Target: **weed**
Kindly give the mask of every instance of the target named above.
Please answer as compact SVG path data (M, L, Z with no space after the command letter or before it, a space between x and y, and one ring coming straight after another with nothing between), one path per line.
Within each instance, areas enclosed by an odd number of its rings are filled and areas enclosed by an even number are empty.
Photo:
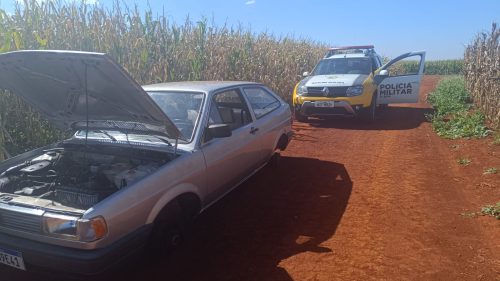
M486 168L483 173L483 175L492 174L497 174L498 170L497 168L493 167L488 167L490 168Z
M486 137L490 132L484 124L485 120L484 114L479 111L469 112L472 106L470 97L465 88L464 79L457 77L443 80L437 86L435 91L428 96L427 100L433 105L435 112L430 117L433 128L437 134L445 138L451 139L477 137Z
M457 164L458 163L463 166L466 166L470 164L471 162L471 160L467 158L461 158L457 160Z
M482 206L481 213L484 215L492 216L500 220L500 202L498 202L494 205L487 205L483 207Z
M467 211L460 214L463 215L461 216L468 218L474 218L478 216L478 213L476 212Z

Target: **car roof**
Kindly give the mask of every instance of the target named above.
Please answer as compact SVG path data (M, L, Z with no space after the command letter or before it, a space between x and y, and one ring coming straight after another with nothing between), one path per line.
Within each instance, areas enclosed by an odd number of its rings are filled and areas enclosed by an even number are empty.
M262 84L254 82L242 81L187 81L183 82L171 82L154 84L148 85L144 85L143 88L146 91L187 91L210 92L221 89L230 87L234 87L248 85L257 85L261 86Z

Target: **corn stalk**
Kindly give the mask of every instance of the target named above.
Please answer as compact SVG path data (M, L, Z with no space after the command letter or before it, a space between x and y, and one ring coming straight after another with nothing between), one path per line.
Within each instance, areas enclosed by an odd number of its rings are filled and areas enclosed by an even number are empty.
M492 125L490 126L497 129L500 127L500 46L499 42L500 36L500 29L498 29L497 24L493 23L491 33L480 33L471 44L467 45L464 58L464 73L467 89L480 109L484 112L488 122Z

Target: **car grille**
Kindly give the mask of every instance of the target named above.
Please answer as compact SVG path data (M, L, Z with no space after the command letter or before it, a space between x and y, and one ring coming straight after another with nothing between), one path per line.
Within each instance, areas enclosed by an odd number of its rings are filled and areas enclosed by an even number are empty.
M328 95L325 95L324 90L325 87L307 87L307 96L316 97L344 97L346 96L346 92L349 87L327 87L329 92Z
M41 223L42 225L41 217L37 215L21 213L19 212L0 209L0 227L3 227L22 231L34 233L41 233Z

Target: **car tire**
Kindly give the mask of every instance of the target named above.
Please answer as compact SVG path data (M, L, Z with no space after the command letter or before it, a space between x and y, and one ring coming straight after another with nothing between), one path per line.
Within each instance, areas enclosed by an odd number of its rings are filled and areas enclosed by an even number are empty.
M376 106L377 98L377 93L374 93L372 97L372 100L370 105L369 108L364 109L363 115L362 117L363 121L370 123L375 121L376 117L377 105Z
M378 109L381 110L387 110L388 106L388 104L380 104L379 106L378 104Z
M303 115L297 110L295 110L294 113L294 119L299 122L306 122L308 121L308 117Z
M153 256L160 257L165 257L181 245L184 239L184 232L188 223L182 214L182 211L178 202L177 201L173 201L166 206L155 222L149 242L149 249Z
M281 159L281 154L279 152L275 152L271 157L268 163L273 169L275 169L279 167Z

